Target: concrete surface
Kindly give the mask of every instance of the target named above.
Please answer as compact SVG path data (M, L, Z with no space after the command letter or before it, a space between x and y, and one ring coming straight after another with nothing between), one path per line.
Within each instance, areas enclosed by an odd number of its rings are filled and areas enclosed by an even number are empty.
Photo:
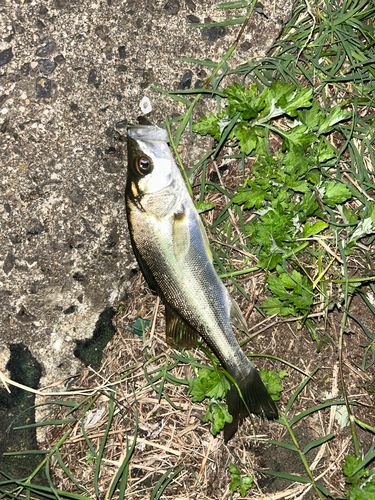
M89 338L93 335L100 317L125 295L130 272L135 263L128 240L124 203L124 192L126 177L126 150L124 141L127 120L134 122L141 113L140 102L144 96L149 97L153 110L148 117L157 124L163 120L163 97L150 84L169 90L192 87L210 75L205 67L173 60L178 57L219 60L234 41L240 28L191 29L186 26L189 22L203 22L223 16L215 8L216 1L170 0L157 1L145 0L0 0L0 169L1 191L0 214L0 346L3 358L13 344L24 344L43 368L41 386L76 373L82 364L74 355L76 341ZM264 55L278 36L290 12L291 0L280 3L266 1L262 7L269 17L254 13L246 29L235 57L228 62L233 68L255 54ZM188 168L205 152L206 143L200 138L192 146L187 137L182 139L182 158ZM166 112L169 118L182 114L184 106L164 97ZM215 101L202 99L201 109L214 108Z

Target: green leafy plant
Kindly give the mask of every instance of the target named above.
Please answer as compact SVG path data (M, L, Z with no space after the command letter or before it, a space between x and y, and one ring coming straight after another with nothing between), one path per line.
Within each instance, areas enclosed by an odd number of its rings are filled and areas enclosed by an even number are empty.
M244 155L256 154L257 159L252 168L252 178L248 178L232 198L233 205L242 206L243 210L255 209L256 218L244 226L244 234L249 238L258 258L257 267L277 272L268 277L268 288L273 294L261 306L269 314L305 316L312 311L314 303L313 277L296 269L288 271L283 262L307 247L305 242L328 228L329 224L315 218L325 218L322 203L330 207L340 206L352 197L352 193L345 184L327 180L327 170L330 166L329 161L336 156L336 151L326 139L326 134L332 131L332 126L351 117L349 112L336 106L329 114L323 113L317 101L312 98L312 90L276 81L259 93L255 83L248 89L237 83L222 92L227 98L227 109L216 115L203 116L199 123L193 123L193 130L203 135L210 134L219 142L224 137L233 145L237 145ZM279 135L282 142L281 151L270 155L268 143L270 130ZM273 121L283 116L287 118L287 127L274 126Z
M231 423L233 417L229 414L227 405L224 401L226 394L230 388L230 384L224 373L218 370L210 368L203 368L197 371L197 376L189 379L189 393L192 397L193 401L201 402L207 399L206 404L206 413L203 422L212 422L211 432L214 436L223 429L226 422ZM289 375L284 370L277 373L271 370L261 369L260 374L262 379L265 384L268 391L274 400L278 400L283 389L281 382L284 377Z
M223 401L230 387L229 381L225 376L223 372L216 370L207 368L203 368L197 371L197 376L189 379L189 391L193 401L201 402L207 398L206 407L206 413L203 422L212 422L211 432L214 436L223 429L226 422L231 423L233 417L229 414L227 405Z
M230 388L229 382L223 373L223 372L207 368L199 369L197 376L189 380L189 392L192 396L192 400L202 402L206 397L218 399L224 398Z
M224 427L225 423L232 423L233 417L229 413L227 404L216 400L213 398L207 402L207 409L206 414L203 420L204 423L207 423L208 421L212 422L211 432L215 437Z
M269 393L272 397L274 401L280 401L280 395L283 389L281 382L284 378L290 376L287 372L283 370L278 372L278 373L272 370L267 370L262 367L259 371L262 379Z
M353 456L347 455L343 467L346 483L351 484L351 486L345 491L350 500L372 500L375 496L375 469L370 470L362 466L364 461L359 458Z
M241 497L245 497L247 492L252 486L254 479L247 474L241 474L238 468L232 463L228 466L231 476L231 481L229 485L229 489L232 494L239 489Z

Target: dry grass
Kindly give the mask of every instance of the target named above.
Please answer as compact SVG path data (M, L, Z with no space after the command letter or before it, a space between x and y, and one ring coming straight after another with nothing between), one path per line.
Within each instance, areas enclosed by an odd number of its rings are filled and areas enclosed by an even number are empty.
M310 485L273 481L253 470L269 468L304 475L304 471L296 455L265 443L265 439L287 441L285 428L277 423L255 419L255 429L249 420L244 422L234 439L226 446L221 435L215 438L210 434L210 424L201 423L205 413L205 405L192 403L185 385L175 385L165 381L163 391L179 409L174 409L163 395L159 398L156 390L147 385L144 369L149 373L164 368L167 360L172 365L175 351L169 349L164 340L164 313L155 296L150 293L140 273L133 278L127 301L116 318L117 334L105 350L101 369L97 374L89 369L84 371L72 390L90 389L99 386L106 388L85 417L85 430L92 447L98 452L102 442L108 420L110 387L113 387L116 409L105 445L98 482L100 498L108 498L108 490L136 434L136 444L130 463L130 471L125 497L136 500L148 498L160 477L168 471L182 470L166 488L161 498L178 500L187 499L230 499L228 464L234 462L243 473L248 472L257 480L246 498L314 498ZM338 366L332 344L328 344L318 362L315 346L303 333L287 323L280 322L266 342L258 336L255 347L265 343L268 354L283 355L291 362L298 360L301 369L311 371L317 362L322 366L318 377L306 386L293 409L293 415L322 402L321 380L327 379L327 388L335 398L338 394ZM331 407L302 421L295 430L301 445L334 431L337 438L308 455L312 470L333 493L340 494L344 486L340 470L344 455L349 452L350 442L346 429L342 432L334 418L338 407ZM91 497L95 497L94 484L95 461L92 457L80 425L76 424L71 435L60 450L63 461L80 485L87 489ZM155 328L144 344L141 338L125 330L140 316L155 321ZM351 360L345 360L350 374L355 379L349 388L364 404L373 404L366 391L356 389L365 375L357 370ZM279 406L281 410L305 376L289 369L291 375L285 382L285 391ZM55 461L53 473L55 486L62 490L79 492ZM191 366L179 363L171 372L178 379L189 379L192 375ZM51 427L48 441L44 445L49 448L57 442L63 432L56 434L56 427ZM126 369L132 367L127 376L119 380ZM273 362L274 369L281 369L281 363ZM196 352L195 356L204 360L201 353ZM138 432L136 419L138 409ZM332 326L337 320L332 318ZM280 349L280 341L285 346Z

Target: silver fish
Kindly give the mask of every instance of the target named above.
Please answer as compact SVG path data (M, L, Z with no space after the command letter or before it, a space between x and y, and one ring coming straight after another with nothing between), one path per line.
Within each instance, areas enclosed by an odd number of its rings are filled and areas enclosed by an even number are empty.
M207 236L199 215L188 192L181 174L172 158L168 145L168 131L152 125L141 125L128 128L128 168L126 192L127 217L133 249L141 269L150 287L158 293L166 307L166 335L168 343L181 348L192 346L202 337L215 354L224 368L237 383L246 405L242 401L236 388L232 383L227 396L228 410L234 420L224 428L224 437L227 442L237 430L238 424L249 413L264 414L270 419L277 418L277 410L261 379L257 370L242 351L234 335L231 323L247 332L246 321L215 270Z

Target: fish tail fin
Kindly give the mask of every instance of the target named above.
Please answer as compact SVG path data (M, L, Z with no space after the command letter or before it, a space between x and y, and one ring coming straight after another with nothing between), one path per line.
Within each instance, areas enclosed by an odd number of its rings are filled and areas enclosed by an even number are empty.
M232 384L227 396L228 411L232 415L233 419L231 423L226 423L224 429L224 439L226 443L234 435L238 428L239 423L250 413L261 415L265 415L269 419L274 419L278 417L278 413L277 408L260 377L259 373L254 366L244 379L239 382L236 381L246 405L242 400L236 386Z

